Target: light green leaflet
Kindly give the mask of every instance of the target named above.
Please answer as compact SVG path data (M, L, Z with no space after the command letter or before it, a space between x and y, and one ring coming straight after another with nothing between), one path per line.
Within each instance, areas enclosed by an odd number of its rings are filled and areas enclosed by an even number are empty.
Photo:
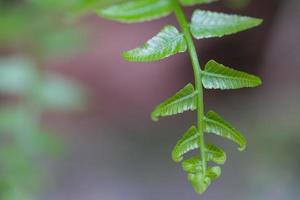
M226 154L223 150L219 148L214 145L210 144L206 145L206 160L209 161L215 162L217 164L223 164L225 163L227 158Z
M196 173L202 171L202 161L199 155L198 156L194 156L182 162L182 166L183 170L189 173ZM225 160L223 163L219 163L222 164L224 164ZM212 160L208 160L206 161L210 161ZM225 158L226 160L226 157Z
M166 16L172 12L173 10L173 2L169 0L133 0L111 6L107 8L98 10L97 13L102 16L109 19L121 22L130 23L147 21L157 19Z
M196 192L200 194L204 193L207 189L211 183L211 181L208 177L204 176L201 172L193 174L193 173L188 174L188 180L193 187Z
M202 162L200 156L198 155L199 156L194 156L182 162L182 167L184 171L190 173L194 173L201 172L203 170L202 167Z
M200 140L199 139L199 135L195 126L192 126L183 136L177 143L173 149L172 154L172 158L175 162L179 162L182 161L183 157L184 154L190 151L198 148Z
M262 84L262 82L260 78L256 76L248 74L248 73L238 71L230 68L218 63L212 60L207 63L205 67L205 71L203 71L203 75L202 80L203 86L207 89L236 89L248 87L256 87Z
M191 27L191 31L193 35L196 39L219 37L232 34L252 28L261 24L262 20L261 19L241 16L235 15L231 15L220 13L212 12L208 11L196 10L192 17Z
M170 56L176 54L180 52L185 52L187 49L187 45L184 37L183 34L179 33L175 26L165 26L160 32L141 47L128 51L123 54L124 59L135 62L142 62L157 61Z
M180 0L180 3L185 6L190 6L198 4L202 4L215 2L219 0Z
M162 117L174 115L179 113L183 113L185 111L191 110L195 110L197 107L196 99L197 91L195 91L193 84L189 84L186 86L178 92L173 96L169 98L155 108L151 115L152 119L155 121L157 121L159 117Z
M206 191L206 190L211 183L213 181L220 177L221 173L221 168L217 166L215 167L209 167L205 175L202 174L202 172L193 173L189 173L188 175L188 179L191 184L195 190L197 192L201 194Z
M217 164L224 164L226 160L226 156L225 152L221 149L213 145L210 144L206 146L206 161L211 161L216 163ZM202 170L202 163L201 159L199 155L195 156L194 156L182 162L182 166L185 172L194 173L198 172ZM193 140L197 140L193 138L189 141L193 141L190 143L197 143ZM197 137L196 135L192 135L191 137ZM185 141L188 141L188 139L186 136ZM199 134L198 136L198 141L199 139ZM192 150L194 149L189 149Z
M204 128L205 132L210 133L212 133L226 138L236 143L240 146L239 149L241 151L245 149L246 147L246 141L241 133L234 128L220 116L216 113L212 111L209 111L204 118Z

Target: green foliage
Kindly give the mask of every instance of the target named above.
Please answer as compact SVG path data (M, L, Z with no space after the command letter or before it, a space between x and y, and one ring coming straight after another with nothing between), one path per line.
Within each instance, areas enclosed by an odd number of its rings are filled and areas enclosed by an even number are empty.
M211 161L221 165L225 163L227 158L226 154L223 150L219 148L214 145L210 144L207 144L209 145L206 145L206 154L207 158L206 156L207 161Z
M203 88L210 89L235 89L252 87L256 87L260 85L262 81L258 77L226 67L212 60L207 63L204 70L201 69L195 46L193 40L192 36L198 39L217 37L233 34L239 32L252 28L261 24L263 20L255 18L206 11L196 10L192 17L191 23L188 23L183 11L182 6L189 6L197 4L208 3L214 2L216 0L166 0L162 1L152 0L142 0L138 1L130 1L100 10L99 13L109 19L124 22L138 22L156 19L174 12L181 29L182 34L174 26L167 26L158 34L141 47L124 53L125 60L142 62L159 60L172 55L189 50L195 77L195 87L191 84L189 84L155 108L151 116L155 122L161 117L169 116L189 111L197 110L197 121L196 126L192 126L175 145L172 152L172 159L176 162L182 162L182 169L187 172L189 181L197 193L204 193L210 184L221 176L221 168L218 166L209 167L207 163L211 162L220 165L225 164L227 156L225 152L220 148L212 144L205 145L204 133L211 133L230 140L238 144L241 151L246 148L246 141L242 134L215 112L211 111L204 116ZM186 160L183 159L184 154L199 148L199 154Z
M173 10L173 5L171 0L130 0L132 1L127 1L118 5L114 5L104 9L100 9L97 13L108 19L115 20L121 22L131 23L147 21L160 18L169 15Z
M184 154L199 147L199 134L196 127L194 126L192 126L183 136L177 143L172 152L172 158L175 162L179 162L182 161L183 157L183 153Z
M192 17L191 28L191 32L196 39L210 38L217 37L221 37L227 35L234 34L260 25L263 21L260 19L235 15L231 15L220 13L212 12L208 11L196 10Z
M209 111L204 118L204 128L205 132L211 133L224 137L233 141L239 145L240 146L239 150L241 151L245 149L246 147L246 141L240 132L239 132L231 125L227 122L220 116L216 113L212 111Z
M204 87L207 89L236 89L248 87L256 87L260 85L262 83L260 78L253 75L252 75L232 69L216 62L212 60L207 63L203 72L202 82Z
M183 34L180 34L176 28L177 27L171 26L165 26L158 34L141 47L130 51L125 52L123 55L124 59L129 60L127 61L142 62L156 61L170 56L176 54L180 52L185 52L187 49L187 45L185 40Z
M184 112L190 110L194 111L197 107L197 99L196 101L197 92L192 84L189 84L186 86L178 92L173 96L169 98L155 108L151 115L151 116L154 121L158 121L158 118L161 117L169 116Z

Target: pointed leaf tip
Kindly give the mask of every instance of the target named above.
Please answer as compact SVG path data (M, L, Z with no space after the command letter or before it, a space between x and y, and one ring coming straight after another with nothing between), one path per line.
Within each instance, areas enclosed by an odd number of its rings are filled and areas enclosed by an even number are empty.
M140 47L123 53L123 58L126 60L134 62L146 62L157 61L178 53L184 52L187 50L187 46L186 41L183 35L184 34L179 33L179 32L176 27L168 25L169 26L166 26L155 36L142 46Z
M191 29L193 36L197 39L220 37L233 34L253 28L260 25L264 21L261 19L250 17L236 15L232 15L221 13L208 11L196 10L192 16Z

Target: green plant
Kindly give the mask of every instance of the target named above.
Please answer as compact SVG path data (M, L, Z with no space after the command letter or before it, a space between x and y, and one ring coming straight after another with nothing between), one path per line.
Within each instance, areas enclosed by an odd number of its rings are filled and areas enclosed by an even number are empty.
M210 144L206 144L204 137L204 133L212 133L231 140L239 145L240 152L246 148L246 141L240 132L215 112L210 111L206 114L204 113L203 88L208 89L235 89L260 86L261 82L260 78L247 73L238 71L225 66L213 60L207 62L204 69L201 69L193 38L198 39L221 37L249 29L259 25L263 22L261 19L200 10L196 10L193 14L191 23L187 22L184 12L181 7L213 2L217 0L139 0L137 1L128 1L124 3L114 5L97 11L101 16L109 19L127 23L142 22L157 19L168 15L174 12L181 29L180 33L176 27L170 25L166 26L155 36L139 48L125 52L123 55L124 59L134 62L144 62L157 61L175 54L187 51L189 52L194 73L195 85L189 84L172 96L156 107L152 113L152 118L155 122L160 118L185 112L191 110L197 110L197 124L189 129L177 143L174 148L172 153L172 157L175 162L182 162L182 167L188 174L188 179L197 193L203 193L211 183L219 177L222 169L218 166L209 167L207 162L213 162L220 165L225 163L226 159L226 154L222 149ZM183 155L188 152L195 149L199 149L199 155L193 157L187 160L183 161Z

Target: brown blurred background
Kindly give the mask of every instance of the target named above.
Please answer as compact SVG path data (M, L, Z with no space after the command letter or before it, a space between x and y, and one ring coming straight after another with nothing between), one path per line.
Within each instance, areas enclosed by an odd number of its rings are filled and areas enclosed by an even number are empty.
M197 196L186 180L186 175L177 164L172 162L170 154L172 148L182 134L195 120L195 113L190 113L161 120L157 123L150 122L150 114L154 106L193 80L191 64L186 53L154 63L129 63L121 59L122 51L134 48L153 36L166 24L177 25L173 15L158 21L127 25L104 20L91 13L80 17L66 16L63 11L58 12L55 6L51 10L46 3L47 12L44 17L50 20L47 33L71 27L76 36L70 41L70 34L60 40L54 51L42 51L34 45L39 38L36 31L28 37L18 35L10 40L2 33L2 44L0 48L0 56L2 60L27 57L35 63L40 85L49 73L72 80L78 85L74 93L83 92L81 103L73 105L75 101L68 87L59 93L51 93L56 101L48 101L62 107L44 111L44 99L20 98L4 93L1 98L2 105L29 105L31 115L38 112L38 123L35 127L46 126L55 137L55 145L47 144L55 150L62 148L54 157L49 151L37 157L26 153L33 161L27 167L42 166L43 170L39 189L34 191L27 199L60 200L175 200L179 199L250 200L280 200L284 199L298 200L300 195L300 149L299 119L300 113L300 77L300 39L300 2L296 0L252 0L243 5L230 4L225 1L199 8L264 18L263 26L249 31L219 39L200 40L196 42L201 64L205 64L210 59L214 59L228 66L256 74L262 77L264 84L260 88L235 91L205 91L206 110L216 110L243 132L248 141L248 149L241 154L230 142L208 135L207 140L214 142L227 151L228 160L223 169L221 178L202 196ZM61 96L75 108L65 111L65 104L61 103ZM37 18L42 18L43 14L36 12L31 25L37 24ZM44 22L31 30L46 30ZM16 1L13 6L23 9L25 3ZM21 21L18 27L22 30L29 28ZM196 7L186 9L189 17ZM2 198L7 200L24 199L20 197ZM8 181L2 190L14 184ZM68 50L60 53L63 48L70 43ZM3 171L4 176L9 177L9 172ZM7 2L1 6L7 10ZM41 147L34 150L44 152ZM26 190L21 184L20 191ZM38 91L31 87L29 91ZM30 37L34 41L28 43ZM33 144L41 144L39 140ZM75 42L80 44L72 46Z

